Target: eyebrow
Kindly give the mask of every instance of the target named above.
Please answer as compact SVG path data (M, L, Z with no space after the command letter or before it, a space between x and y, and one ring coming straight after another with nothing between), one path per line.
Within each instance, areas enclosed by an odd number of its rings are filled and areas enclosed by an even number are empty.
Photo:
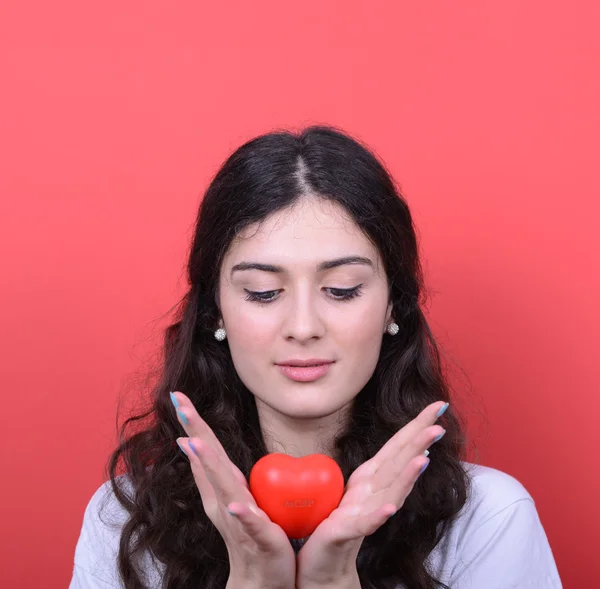
M344 257L319 263L317 267L317 271L320 272L345 265L365 265L374 268L374 264L369 258L358 256L347 256ZM235 271L257 270L274 273L283 273L286 271L283 267L275 265L251 262L242 262L232 267L231 274L232 276Z

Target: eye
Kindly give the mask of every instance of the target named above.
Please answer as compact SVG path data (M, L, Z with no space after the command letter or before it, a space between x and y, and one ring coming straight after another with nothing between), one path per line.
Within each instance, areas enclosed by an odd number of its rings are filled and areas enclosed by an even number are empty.
M275 300L275 296L279 291L276 290L259 292L251 291L244 289L247 294L246 295L245 300L253 302L266 303L271 302Z
M347 289L333 288L324 288L335 300L344 301L348 301L362 295L361 284L355 287ZM263 304L273 302L277 297L279 290L263 291L260 292L244 289L246 293L245 300L252 302L263 303Z
M362 295L362 289L361 291L362 284L355 287L347 289L331 288L326 288L325 290L329 291L333 298L337 300L343 301L347 301Z

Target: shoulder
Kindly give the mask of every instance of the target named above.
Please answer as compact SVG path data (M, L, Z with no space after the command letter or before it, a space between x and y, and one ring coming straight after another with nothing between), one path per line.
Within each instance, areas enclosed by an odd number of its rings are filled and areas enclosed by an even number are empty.
M75 550L73 579L70 587L122 587L118 570L118 556L122 531L130 517L130 513L119 501L115 494L110 479L98 487L92 495L86 506L79 538ZM152 585L161 574L160 565L146 552L141 561L141 571L148 575L146 580ZM115 483L128 499L134 500L134 488L127 474L115 478Z
M107 480L98 487L94 492L88 502L86 509L86 514L94 515L98 512L105 511L113 515L122 515L122 511L126 511L117 499L114 493L111 481ZM121 491L125 493L129 498L133 499L134 495L134 491L133 486L128 475L121 475L115 478L115 482Z
M466 503L431 556L432 565L443 581L459 589L484 586L493 587L543 587L549 589L561 588L560 581L550 546L538 514L533 497L521 482L509 474L494 468L464 462L463 467L470 479L470 489Z
M538 518L534 499L522 483L513 476L495 468L464 462L463 467L469 478L470 486L465 504L453 523L451 530L451 540L457 552L464 551L467 546L482 542L486 533L498 538L500 529L510 524L510 532L514 534L522 533L524 528L530 527L533 519Z
M534 499L526 487L512 475L494 468L468 463L462 463L471 483L471 488L466 502L454 523L455 533L459 548L468 544L481 544L488 537L496 542L499 547L502 540L507 548L511 539L524 547L528 543L532 546L536 543L547 546L547 538L538 513Z
M128 518L129 514L117 499L113 491L110 479L98 487L89 499L84 512L82 525L75 551L74 565L76 575L90 575L97 581L116 586L116 568L115 564L117 558L121 531ZM132 488L126 477L122 475L115 480L121 488Z
M84 514L82 532L84 539L88 540L88 532L93 532L89 537L89 542L96 542L109 543L120 536L122 528L129 516L128 512L115 495L111 481L109 480L99 486L92 495L87 504ZM121 475L114 480L121 491L125 493L129 499L134 497L133 487L127 475Z
M524 501L534 503L533 497L521 482L511 475L507 473L491 467L463 462L463 466L471 482L470 494L462 513L468 518L475 518L479 521L495 515L518 502Z

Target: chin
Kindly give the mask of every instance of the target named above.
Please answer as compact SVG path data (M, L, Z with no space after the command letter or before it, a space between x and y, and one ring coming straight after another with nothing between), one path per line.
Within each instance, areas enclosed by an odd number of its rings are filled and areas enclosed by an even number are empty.
M321 403L309 402L307 403L305 399L304 402L295 404L286 404L285 406L275 407L279 412L291 419L305 420L314 419L320 419L332 416L339 412L348 402L334 405Z

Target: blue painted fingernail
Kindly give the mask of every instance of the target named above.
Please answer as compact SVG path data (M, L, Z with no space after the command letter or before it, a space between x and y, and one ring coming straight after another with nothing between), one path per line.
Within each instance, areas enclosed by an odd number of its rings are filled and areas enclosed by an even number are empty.
M429 458L425 464L424 463L420 470L418 476L420 476L425 470L428 466L430 462Z
M449 403L446 402L440 409L437 414L436 419L442 416L449 406Z
M176 440L177 443L182 452L187 456L187 454L185 450L181 444L179 440Z
M430 453L429 450L426 449L424 452L424 454L426 457L429 456Z
M435 438L432 443L434 443L438 441L445 435L446 431L445 429L444 431Z
M170 392L170 395L171 401L176 409L177 408L179 407L179 404L176 397L174 396L173 392Z
M181 411L177 410L177 413L180 419L184 424L185 425L189 425L189 422L187 418Z

